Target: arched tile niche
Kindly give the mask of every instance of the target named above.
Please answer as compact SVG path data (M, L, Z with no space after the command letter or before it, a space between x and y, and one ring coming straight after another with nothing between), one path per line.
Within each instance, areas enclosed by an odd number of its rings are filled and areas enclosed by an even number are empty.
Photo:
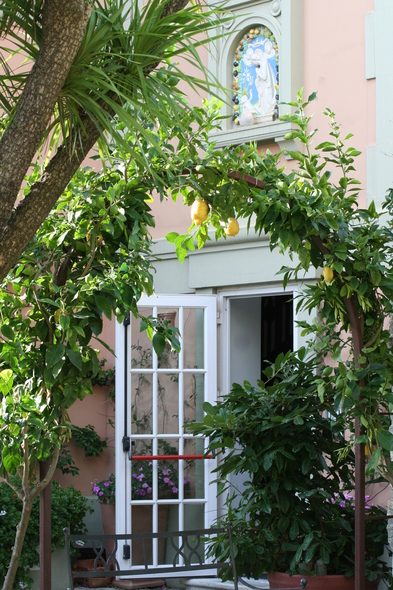
M266 144L277 143L284 148L286 144L284 137L291 129L291 123L280 121L279 117L289 112L291 107L282 103L294 101L297 93L303 84L303 0L258 0L242 2L238 0L230 0L227 4L227 20L217 33L225 33L222 37L212 43L209 68L212 73L225 89L220 91L220 97L225 102L221 112L225 118L220 131L212 132L211 139L217 142L218 146L254 141Z

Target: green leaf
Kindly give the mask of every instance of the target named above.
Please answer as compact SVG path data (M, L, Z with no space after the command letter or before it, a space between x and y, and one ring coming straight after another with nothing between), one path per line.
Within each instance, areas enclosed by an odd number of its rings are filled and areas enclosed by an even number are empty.
M64 331L67 330L70 324L70 319L68 315L63 315L61 314L59 318L59 322L61 326Z
M1 332L4 337L10 339L8 340L14 341L15 334L13 329L7 324L3 324L1 327Z
M107 298L101 295L95 295L94 298L97 306L106 316L109 320L112 318L112 309L110 304Z
M152 343L155 351L157 355L158 356L162 355L165 349L166 340L165 339L163 335L159 333L156 333L153 337Z
M389 451L393 451L393 434L390 432L386 430L382 431L378 431L377 434L377 439L380 445L385 449Z
M299 533L299 525L298 521L294 519L292 522L289 532L289 536L291 540L295 540L297 537Z
M171 243L175 243L176 238L180 235L176 232L171 232L167 234L166 235L165 237L167 241Z
M122 289L122 298L126 306L130 307L134 301L135 297L134 291L132 287L126 283L127 284L123 284Z
M10 473L14 473L19 466L22 460L20 453L14 454L8 447L4 447L2 454L2 460L5 470Z
M79 350L69 349L67 349L67 355L72 364L80 371L82 370L83 360L82 356Z
M374 450L368 463L366 466L365 474L368 476L372 474L378 467L380 460L381 454L381 450L382 449L378 448Z
M63 356L65 352L65 346L61 343L49 347L46 352L46 365L48 369L52 367L61 361Z

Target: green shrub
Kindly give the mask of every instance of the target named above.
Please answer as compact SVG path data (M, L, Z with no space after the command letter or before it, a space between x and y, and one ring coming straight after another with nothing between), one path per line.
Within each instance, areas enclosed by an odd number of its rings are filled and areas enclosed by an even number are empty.
M87 531L84 523L84 518L87 512L92 512L87 499L77 490L72 487L62 488L58 482L52 482L52 550L64 545L64 538L63 527L70 527L73 533L83 533ZM4 481L0 485L0 579L4 579L11 558L12 548L14 544L16 528L20 520L22 507L22 503L11 488ZM29 570L35 565L39 565L39 555L38 551L39 541L39 497L34 503L15 582L15 587L22 583L31 588L33 581L29 574Z
M227 515L222 520L232 522L235 559L238 572L257 579L264 572L276 571L294 574L301 573L305 563L313 570L318 559L324 563L329 574L354 575L354 554L355 550L353 480L354 457L352 451L342 458L339 451L345 447L343 413L334 413L335 390L325 373L319 375L320 360L307 357L305 348L293 353L282 354L262 372L266 381L259 381L257 386L233 384L231 391L215 406L204 404L206 415L202 423L195 423L187 427L194 433L209 437L209 452L215 451L221 459L217 469L220 492L226 494ZM366 578L373 581L378 576L391 583L391 576L388 566L379 559L388 543L386 524L386 511L372 504L366 495ZM229 550L227 539L218 536L210 550L218 561L224 560ZM228 486L228 479L232 474L244 476L246 480L240 493ZM318 393L318 384L324 382L325 394L322 401Z

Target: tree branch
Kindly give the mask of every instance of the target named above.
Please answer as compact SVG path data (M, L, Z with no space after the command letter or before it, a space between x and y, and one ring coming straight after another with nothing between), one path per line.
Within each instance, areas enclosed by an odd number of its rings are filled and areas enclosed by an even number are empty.
M0 142L0 236L7 225L25 175L38 149L55 107L56 102L84 36L87 20L92 8L82 0L46 0L43 7L42 24L42 39L37 58L28 78L13 118Z
M6 228L0 240L0 280L6 276L10 268L16 264L23 251L52 209L81 164L100 136L100 132L93 121L89 117L85 117L81 119L85 129L85 135L81 134L81 145L77 144L75 150L70 156L65 146L60 147L46 168L41 178L33 184L29 193L14 210L9 220Z

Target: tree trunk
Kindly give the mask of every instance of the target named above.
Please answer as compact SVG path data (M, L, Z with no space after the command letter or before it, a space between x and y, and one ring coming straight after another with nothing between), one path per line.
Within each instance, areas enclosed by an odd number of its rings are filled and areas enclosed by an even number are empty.
M21 519L16 529L15 543L12 551L12 555L8 571L3 584L2 590L13 590L15 578L19 562L23 547L24 540L31 515L31 511L34 498L33 493L24 498Z

